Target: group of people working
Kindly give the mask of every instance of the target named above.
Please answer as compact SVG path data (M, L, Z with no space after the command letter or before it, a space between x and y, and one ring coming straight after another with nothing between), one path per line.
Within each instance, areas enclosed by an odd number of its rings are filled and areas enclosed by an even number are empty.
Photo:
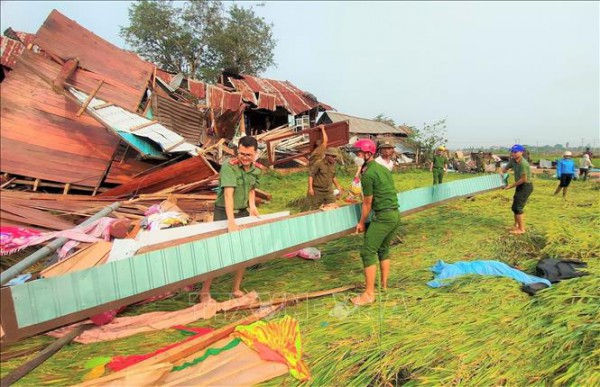
M360 179L362 194L361 216L356 226L356 233L365 233L360 255L364 267L365 291L351 300L356 305L365 305L373 302L375 298L376 265L379 260L382 287L386 289L390 267L390 244L400 229L400 213L398 209L397 193L392 176L394 145L388 141L381 143L379 149L371 139L359 139L348 150L355 155L355 161L358 167L356 177ZM220 169L219 192L215 204L214 221L227 220L228 232L240 230L234 219L259 215L255 201L261 171L256 165L258 143L254 137L247 136L240 139L235 157L225 162ZM339 154L337 149L327 147L327 134L321 125L322 139L310 159L307 198L314 209L334 203L336 194L340 194L344 191L336 178L336 161ZM514 171L514 183L505 185L504 190L515 188L512 207L514 218L513 234L525 233L524 208L533 190L529 163L523 156L526 148L516 143L510 150L510 160L502 170L502 175L510 169ZM448 160L444 155L445 147L438 147L428 168L433 174L434 184L442 183ZM558 170L561 181L559 188L566 192L573 167L569 161L570 152L566 152ZM243 269L235 272L232 294L235 298L244 294L240 288L244 273ZM201 291L201 302L212 302L210 294L211 280L206 280ZM371 220L367 229L366 222L371 214ZM588 162L588 168L593 166Z
M364 266L366 287L362 294L352 299L353 304L362 305L373 302L375 293L376 263L380 262L382 287L386 288L389 274L389 247L400 226L400 214L398 210L397 194L391 173L393 146L390 142L383 144L381 154L376 160L377 148L374 142L368 139L360 139L349 149L360 161L359 165L363 198L362 204L361 217L356 226L356 233L366 233L360 253ZM235 157L225 162L221 168L219 182L219 192L215 202L214 221L227 220L229 233L241 228L236 224L235 219L252 215L259 216L256 206L256 190L259 186L260 169L255 165L258 143L254 137L247 136L240 139ZM324 149L322 158L317 157L311 161L309 176L308 195L314 208L335 202L333 185L342 193L343 189L335 177L335 165L338 154L337 149L327 147L327 138L323 127L323 140L319 146ZM244 269L235 271L232 295L240 298L243 294L240 288L244 273ZM212 278L204 282L200 295L202 302L213 302L210 292ZM367 230L365 223L372 211L371 221ZM320 154L318 149L314 154Z

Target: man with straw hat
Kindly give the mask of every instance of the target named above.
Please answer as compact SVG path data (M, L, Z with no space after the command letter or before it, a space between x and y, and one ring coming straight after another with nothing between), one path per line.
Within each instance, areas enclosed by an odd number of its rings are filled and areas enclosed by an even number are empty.
M366 232L360 254L364 266L365 278L365 292L351 300L356 305L365 305L373 302L375 298L375 282L377 271L376 263L379 259L381 275L381 287L386 288L390 268L389 251L390 243L397 233L400 226L400 213L398 209L397 194L390 171L373 160L376 152L376 147L374 141L367 139L359 139L350 150L363 162L361 181L363 193L363 199L360 219L356 227L356 233ZM372 210L373 211L371 222L367 231L365 224Z
M563 199L566 199L567 191L570 184L574 176L575 172L575 164L572 158L572 152L568 151L565 151L562 159L557 162L557 177L560 181L560 182L553 195L557 195L563 189Z
M392 159L394 152L395 146L390 140L386 140L379 144L379 151L380 155L375 159L376 162L385 167L392 172L393 170L394 162Z
M507 184L504 188L505 190L515 188L515 193L513 197L512 211L513 211L515 223L513 228L509 233L516 234L521 234L525 233L524 208L530 195L533 191L533 185L531 182L531 173L529 163L523 156L525 149L521 144L515 144L510 149L510 159L508 164L503 168L501 173L505 174L508 169L513 169L515 182L512 184Z
M336 172L336 163L338 152L335 148L326 148L324 158L316 161L309 169L308 188L308 193L307 198L311 209L316 209L323 205L331 204L335 202L335 197L333 189L334 184L339 191L338 194L341 194L342 188L335 176Z

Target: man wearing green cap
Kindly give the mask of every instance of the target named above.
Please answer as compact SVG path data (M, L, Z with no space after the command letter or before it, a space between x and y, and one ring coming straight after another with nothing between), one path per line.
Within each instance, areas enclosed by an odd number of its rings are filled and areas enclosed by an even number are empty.
M441 146L436 149L429 167L430 172L433 172L433 185L441 184L446 170L447 170L448 160L444 153L445 151L445 146Z
M310 209L316 209L323 205L331 204L335 202L335 197L333 189L334 184L341 195L342 188L335 176L336 172L336 162L338 153L335 148L327 148L323 158L316 161L310 168L308 182L308 193L307 197Z
M505 174L509 169L513 169L515 182L504 187L505 190L513 188L516 188L513 198L512 210L514 214L514 228L509 232L513 234L521 234L525 233L525 229L524 208L530 195L533 191L533 185L531 182L531 173L529 164L523 155L525 148L519 144L515 144L510 150L510 159L508 163L502 170L502 174Z

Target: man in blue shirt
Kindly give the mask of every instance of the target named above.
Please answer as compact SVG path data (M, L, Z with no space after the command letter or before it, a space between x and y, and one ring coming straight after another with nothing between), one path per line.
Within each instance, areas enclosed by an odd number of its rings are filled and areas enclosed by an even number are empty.
M575 172L575 164L572 158L572 152L568 151L563 153L563 158L557 162L557 177L560 181L560 182L553 195L557 195L563 189L563 199L566 199L567 190L574 176Z

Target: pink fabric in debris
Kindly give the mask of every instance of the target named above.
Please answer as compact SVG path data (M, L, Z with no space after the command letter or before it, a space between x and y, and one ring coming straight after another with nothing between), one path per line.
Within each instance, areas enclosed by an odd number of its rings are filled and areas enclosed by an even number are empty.
M62 237L70 239L58 252L59 258L64 258L71 249L77 246L81 242L97 242L101 236L106 241L110 241L110 225L118 219L103 217L86 226L61 231L35 234L32 230L23 229L11 227L2 227L2 255L14 253L27 247L37 245L53 239ZM4 242L5 238L7 242L7 246L5 250ZM11 238L10 235L17 235L17 238ZM6 238L4 231L5 228L7 229Z
M38 231L22 227L2 226L0 229L0 255L7 255L20 250L28 246L29 241L38 237L42 234Z

